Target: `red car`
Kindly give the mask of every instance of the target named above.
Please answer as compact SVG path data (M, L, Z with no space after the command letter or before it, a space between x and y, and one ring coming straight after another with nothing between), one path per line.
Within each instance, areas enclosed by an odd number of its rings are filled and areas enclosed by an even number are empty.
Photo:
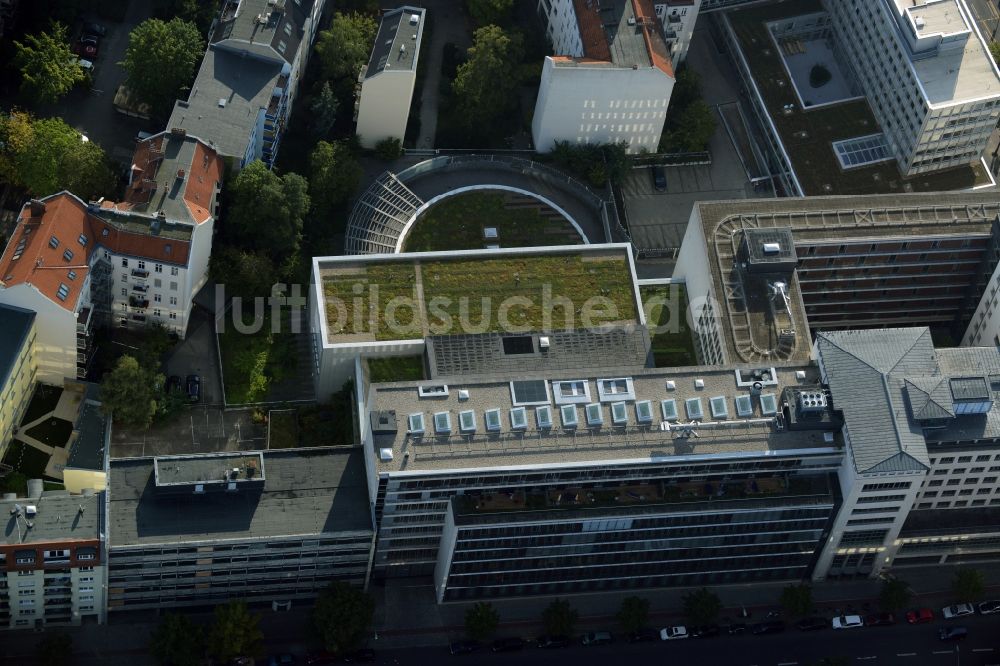
M880 613L867 616L865 619L865 625L869 627L880 626L889 626L894 625L896 621L892 613Z
M906 615L906 619L909 624L921 624L933 621L934 617L932 609L926 608L920 608L909 611Z
M98 42L97 38L91 35L86 35L80 39L77 45L77 54L86 58L92 60L97 56L98 50Z

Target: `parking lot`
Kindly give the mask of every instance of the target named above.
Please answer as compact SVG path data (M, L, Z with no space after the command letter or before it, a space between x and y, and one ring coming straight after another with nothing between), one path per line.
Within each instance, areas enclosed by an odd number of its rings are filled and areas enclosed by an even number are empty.
M171 455L228 451L260 450L266 448L266 426L252 423L252 410L240 410L226 411L219 407L201 405L187 410L173 419L170 423L154 426L146 431L130 429L116 425L113 429L110 456L114 458Z
M168 376L179 376L183 382L188 375L198 375L201 379L201 404L207 406L223 406L221 377L211 313L197 306L192 309L188 325L186 337L176 346L165 360L164 374Z

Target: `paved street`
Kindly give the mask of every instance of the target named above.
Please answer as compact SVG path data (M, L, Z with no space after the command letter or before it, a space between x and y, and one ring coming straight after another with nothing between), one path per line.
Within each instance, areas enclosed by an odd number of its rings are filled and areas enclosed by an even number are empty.
M996 0L966 0L971 11L977 20L980 31L987 42L995 40L1000 29L1000 9Z

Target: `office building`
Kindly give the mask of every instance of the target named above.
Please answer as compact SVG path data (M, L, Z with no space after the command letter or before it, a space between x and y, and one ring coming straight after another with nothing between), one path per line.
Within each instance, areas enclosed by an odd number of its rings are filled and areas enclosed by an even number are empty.
M187 100L177 101L167 124L168 129L180 128L209 142L220 155L232 158L237 169L259 158L270 166L276 157L319 24L326 0L224 0L219 18L210 36L209 45Z
M419 7L403 6L383 14L369 62L359 73L360 92L355 105L356 132L363 147L372 148L385 139L398 139L402 144L405 134L415 86L418 61L427 10Z
M88 622L104 623L106 616L105 598L107 565L105 526L103 516L104 494L89 490L77 495L63 491L44 491L42 480L28 480L28 495L19 497L13 493L4 494L0 506L8 523L0 547L0 629L40 628L62 625L77 625Z
M0 460L20 422L33 394L37 370L35 313L21 308L0 305ZM4 471L0 467L0 475Z
M118 459L112 461L109 497L108 529L110 546L108 604L110 611L210 606L237 599L253 604L278 604L283 608L315 597L333 580L366 586L374 536L371 509L367 498L363 457L356 448L320 449L225 453Z
M663 30L650 0L539 0L538 10L545 20L554 55L545 58L532 124L532 132L535 149L540 152L552 151L556 141L591 143L625 142L633 154L643 149L655 151L658 146L675 78L670 51L663 37Z

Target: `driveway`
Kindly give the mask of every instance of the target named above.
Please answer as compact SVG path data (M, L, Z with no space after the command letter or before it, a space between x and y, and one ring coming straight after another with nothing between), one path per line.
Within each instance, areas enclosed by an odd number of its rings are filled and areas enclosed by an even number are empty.
M113 428L110 454L111 458L119 458L233 451L262 450L266 448L266 426L252 424L251 410L240 410L226 411L221 408L201 405L185 410L167 423L155 425L148 430L133 430L117 425Z
M151 16L153 3L146 0L131 0L124 21L120 23L100 21L107 29L107 34L101 39L99 52L95 62L95 73L91 90L79 89L72 92L57 103L36 108L37 115L62 117L64 121L86 135L104 149L108 156L124 165L130 162L134 147L134 138L139 130L155 131L163 128L153 126L151 122L128 117L116 112L112 104L115 92L125 78L124 70L117 64L123 60L132 28ZM71 26L72 31L78 26Z
M212 318L212 314L196 306L192 310L188 324L186 338L179 343L165 360L165 372L166 376L177 375L183 379L189 375L199 375L201 379L201 404L208 406L222 406L223 402L219 364Z

